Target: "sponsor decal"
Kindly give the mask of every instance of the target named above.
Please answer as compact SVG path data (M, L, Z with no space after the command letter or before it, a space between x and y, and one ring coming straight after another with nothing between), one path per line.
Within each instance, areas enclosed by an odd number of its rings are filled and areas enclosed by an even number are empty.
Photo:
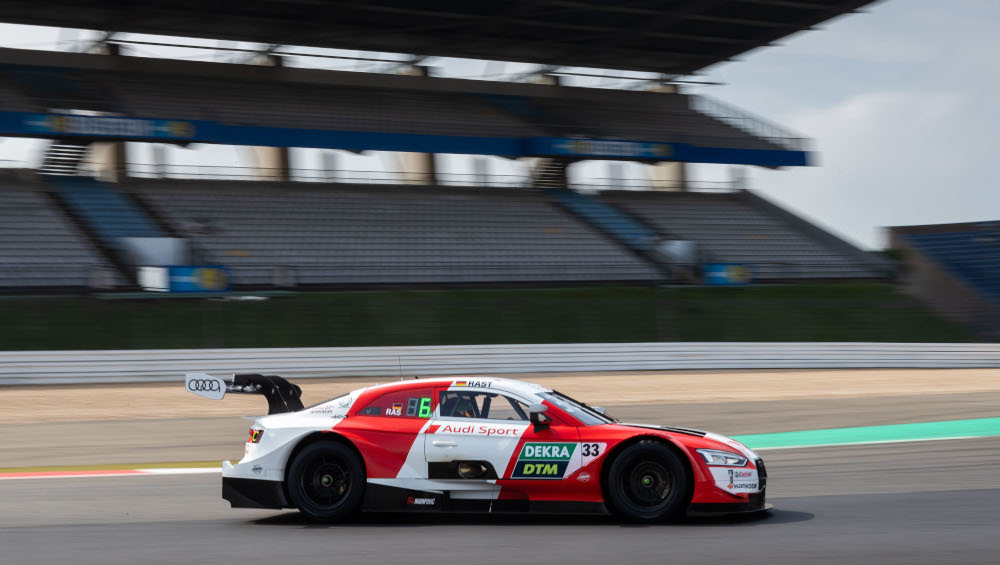
M518 460L561 460L568 461L571 457L576 445L575 443L526 443L523 448Z
M262 434L263 430L257 429L250 429L248 443L259 443L262 438Z
M589 482L591 478L591 475L587 472L582 472L577 475L577 480L584 483Z
M415 505L432 506L436 503L434 498L428 498L412 497L412 496L407 498L407 505Z
M551 443L529 442L524 445L520 453L510 478L533 479L562 479L565 475L571 459L578 444L574 443Z
M24 127L32 132L52 134L68 134L98 136L156 138L164 139L179 138L188 139L194 137L196 130L192 122L101 116L44 114L29 114L23 120Z
M757 469L740 468L710 467L716 486L730 493L756 493L760 491Z
M673 147L666 143L584 139L557 139L552 142L551 150L558 154L581 155L599 155L623 157L641 157L666 158L673 155Z
M477 425L445 424L437 428L434 433L447 433L467 435L514 437L518 437L526 428L526 426L509 426Z
M455 381L452 386L459 387L467 387L490 388L492 383L489 381L465 380L467 381Z
M335 412L339 412L340 408L333 406L326 405L324 406L317 407L308 411L308 413L313 414L321 414L330 415Z
M341 413L334 413L340 409L333 407L322 407L314 409L308 411L309 414L324 415L330 418L335 419L341 419L346 418L346 415Z
M192 379L188 381L187 386L188 390L194 392L220 392L222 389L222 384L220 380L216 379Z
M562 479L568 466L568 461L548 462L541 462L533 463L518 461L512 474L512 478L531 479Z
M251 469L251 471L255 474L262 474L264 471L263 467L259 464L255 464Z

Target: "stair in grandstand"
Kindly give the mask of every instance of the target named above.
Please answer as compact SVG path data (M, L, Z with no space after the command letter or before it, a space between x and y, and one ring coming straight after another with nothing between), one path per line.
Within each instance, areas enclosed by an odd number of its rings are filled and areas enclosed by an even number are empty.
M519 96L490 94L485 96L492 103L523 121L536 127L552 135L561 136L578 134L585 129L580 125L561 116L556 115L547 109L533 103L530 98Z
M657 233L618 209L599 200L572 190L559 189L545 191L549 196L571 212L630 248L636 251L645 253L651 251L655 242L661 238Z
M39 172L44 175L63 176L74 176L78 174L80 164L86 156L88 144L80 142L65 140L56 140L51 143L46 152Z
M130 196L119 191L110 185L89 177L49 175L48 180L56 189L56 194L75 215L100 239L101 243L111 248L118 247L118 237L167 237L166 233Z
M543 189L555 189L566 186L568 181L566 170L567 164L564 160L557 158L541 158L537 163L532 174L532 183L534 188Z

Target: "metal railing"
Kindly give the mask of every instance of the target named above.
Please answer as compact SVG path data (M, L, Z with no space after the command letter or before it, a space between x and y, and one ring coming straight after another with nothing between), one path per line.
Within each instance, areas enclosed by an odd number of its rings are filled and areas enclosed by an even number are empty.
M823 342L801 343L773 342L750 343L741 342L642 343L542 344L442 346L244 349L60 351L0 352L0 385L27 385L132 382L181 382L186 371L200 371L222 374L253 372L276 374L295 379L319 377L387 377L435 375L473 375L515 373L705 369L963 368L1000 368L1000 344Z
M705 114L759 138L764 139L790 150L807 151L811 149L810 140L804 136L749 112L710 97L703 95L690 95L690 101L691 109Z
M233 180L267 182L283 181L318 183L407 185L424 185L474 187L519 188L533 188L533 180L530 174L455 173L441 172L435 174L387 170L367 171L363 170L311 169L298 168L290 169L285 177L285 169L277 168L238 166L194 165L160 165L149 163L130 163L126 165L128 177L147 179L174 179ZM697 181L684 183L654 180L650 178L617 178L589 177L569 180L569 188L584 190L677 190L685 188L689 190L731 191L743 188L743 181ZM81 168L85 170L89 167L84 164Z
M0 169L22 169L31 168L27 161L7 159L0 159Z

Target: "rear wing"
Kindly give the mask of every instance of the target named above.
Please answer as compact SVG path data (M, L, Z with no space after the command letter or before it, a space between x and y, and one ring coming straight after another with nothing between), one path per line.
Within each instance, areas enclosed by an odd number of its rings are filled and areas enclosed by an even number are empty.
M185 388L192 393L211 399L218 400L223 399L226 393L251 394L259 394L265 396L268 402L268 415L298 411L303 409L300 387L291 383L279 376L255 374L235 374L230 376L229 380L204 373L186 373L185 378Z

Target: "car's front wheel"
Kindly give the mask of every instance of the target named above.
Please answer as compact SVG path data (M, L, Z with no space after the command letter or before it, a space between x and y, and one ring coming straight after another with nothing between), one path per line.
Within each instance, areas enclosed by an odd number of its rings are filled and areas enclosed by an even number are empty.
M606 491L608 502L615 514L627 520L638 522L652 522L682 518L688 502L690 481L686 467L674 451L662 443L654 440L644 440L623 449L613 460L606 478Z
M291 502L303 513L316 520L331 521L340 520L349 516L357 510L361 502L365 484L365 474L362 462L351 448L339 442L331 441L320 441L306 446L294 458L289 467L287 477L287 491Z

